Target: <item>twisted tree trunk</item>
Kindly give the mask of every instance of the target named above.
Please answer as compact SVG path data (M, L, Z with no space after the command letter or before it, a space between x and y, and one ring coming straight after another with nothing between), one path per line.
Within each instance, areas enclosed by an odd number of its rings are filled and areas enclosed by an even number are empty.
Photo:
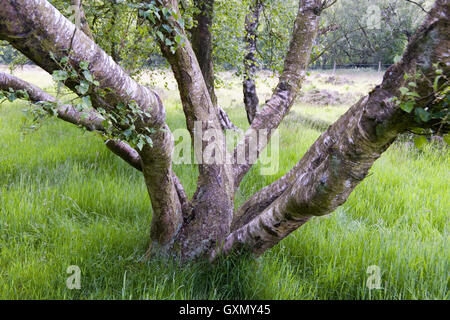
M207 163L203 157L206 149L210 143L221 143L225 141L218 115L218 107L213 103L209 94L208 87L193 49L185 34L182 30L185 39L185 45L179 48L173 53L163 40L159 42L161 50L171 66L177 82L189 132L193 140L201 144L201 153L196 155L200 159L197 189L190 203L190 212L185 217L179 233L176 238L172 253L177 255L184 259L192 259L211 250L229 233L233 214L233 203L234 197L232 169L230 165L221 162ZM177 1L172 0L160 1L160 6L178 11ZM214 131L216 141L205 141L202 136L197 134L208 130ZM181 27L172 17L167 22L182 31ZM167 38L174 37L174 34L166 34Z

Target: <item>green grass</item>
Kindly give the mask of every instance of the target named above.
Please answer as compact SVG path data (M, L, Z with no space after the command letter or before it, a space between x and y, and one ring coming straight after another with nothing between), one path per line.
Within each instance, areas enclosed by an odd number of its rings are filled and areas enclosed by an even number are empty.
M144 262L143 258L148 244L151 215L150 203L141 174L107 151L100 138L56 119L49 120L39 131L25 135L21 133L23 102L0 105L0 299L352 299L449 299L449 218L450 206L448 182L450 178L449 149L429 144L422 152L405 143L396 143L376 162L369 177L358 186L346 203L329 216L313 219L259 259L229 258L213 266L202 262L179 266L170 261L158 260ZM273 181L291 168L321 133L315 130L287 122L280 127L281 156L279 173L274 176L258 176L258 165L247 176L236 196L236 205L240 204L254 192ZM237 94L229 96L233 88L219 90L219 97L235 123L245 127L246 121ZM332 121L346 109L295 105L294 110L302 114ZM185 126L180 105L174 93L166 99L169 125L173 128ZM176 171L189 193L193 193L197 174L194 166L175 166ZM76 264L82 269L81 290L70 290L66 288L67 268ZM382 289L368 291L366 269L372 265L380 266L382 274Z

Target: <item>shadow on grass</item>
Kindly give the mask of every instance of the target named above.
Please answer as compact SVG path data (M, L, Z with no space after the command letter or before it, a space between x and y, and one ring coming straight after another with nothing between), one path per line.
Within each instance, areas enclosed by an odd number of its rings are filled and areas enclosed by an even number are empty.
M256 299L258 294L255 286L256 276L258 273L258 261L249 255L250 254L235 254L225 258L221 258L212 264L205 261L196 263L196 272L194 276L193 287L194 292L203 292L202 297L198 298L211 299L231 300L248 299Z

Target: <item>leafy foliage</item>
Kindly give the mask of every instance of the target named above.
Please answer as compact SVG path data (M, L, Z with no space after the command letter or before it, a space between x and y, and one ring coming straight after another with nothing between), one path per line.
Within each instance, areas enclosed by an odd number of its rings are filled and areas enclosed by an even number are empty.
M426 137L430 138L433 135L445 136L444 141L448 142L448 136L450 129L449 107L450 103L450 91L449 80L437 63L433 67L435 71L434 78L430 79L426 77L423 73L416 73L414 76L406 75L404 80L408 81L407 85L399 88L401 94L400 98L394 98L395 103L404 111L414 116L415 121L419 126L411 131L416 135L414 140L416 145L420 150L428 141ZM427 81L433 89L433 93L426 96L421 96L417 89L419 80L421 82Z

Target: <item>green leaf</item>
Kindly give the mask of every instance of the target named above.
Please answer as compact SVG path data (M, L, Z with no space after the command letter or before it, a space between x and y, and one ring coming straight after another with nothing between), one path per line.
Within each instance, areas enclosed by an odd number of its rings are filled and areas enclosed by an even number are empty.
M132 130L130 129L128 129L123 132L123 136L127 138L128 139L132 134Z
M89 66L89 62L85 61L81 61L79 65L82 70L87 70Z
M74 70L72 70L69 74L70 78L74 79L78 79L79 78L78 73Z
M168 9L164 7L162 8L162 12L165 18L166 17L167 18L168 17L170 13Z
M153 15L149 15L147 18L154 24L156 23L156 20L154 16Z
M84 72L83 70L83 75L87 81L91 82L92 84L94 81L94 79L91 73L87 70L85 70Z
M405 95L412 97L420 98L420 95L416 92L411 91L409 92Z
M8 101L10 102L14 102L17 98L16 93L14 92L10 92L7 97Z
M163 24L162 27L164 29L169 33L173 31L171 30L173 30L171 26L166 24Z
M157 31L156 33L162 42L163 40L164 42L164 38L165 38L162 32L161 31Z
M177 21L181 27L183 29L184 29L185 23L183 18L181 16L178 20L177 18Z
M400 91L402 95L406 95L409 91L409 89L405 87L400 87L399 90Z
M105 129L109 128L111 126L110 122L106 119L102 121L102 124Z
M443 140L448 144L446 145L450 145L450 134L447 134L443 136Z
M167 46L170 46L174 43L168 38L166 38L165 41L164 41Z
M57 61L55 56L53 52L49 52L50 58L54 61L56 62Z
M181 35L177 34L174 39L177 44L181 44L183 41L183 37Z
M415 109L415 113L423 122L427 122L429 121L431 117L430 113L423 109L423 108L420 107Z
M147 136L145 136L145 139L146 141L149 145L150 146L152 147L153 146L153 142L151 138Z
M80 100L82 100L82 104L81 104L83 108L92 108L92 103L90 97L91 96L85 96Z
M439 81L442 76L440 75L436 77L433 84L433 88L435 92L438 91L438 87Z
M88 92L89 88L90 87L88 82L84 80L81 80L80 83L80 85L76 86L76 90L82 95L84 95Z
M175 20L178 20L180 17L178 13L174 11L173 10L172 15Z
M414 106L414 102L412 101L408 101L408 102L400 104L400 108L404 111L408 113L409 113L413 110Z
M145 11L141 9L139 9L139 15L145 18L148 18L150 15L150 10L147 10Z
M143 140L139 140L136 146L138 148L136 149L142 150L143 146L144 146L144 142Z
M428 141L425 136L416 136L414 139L414 143L416 147L420 150L428 143Z
M56 82L60 81L64 81L68 79L68 72L63 70L57 70L52 73L53 80Z

